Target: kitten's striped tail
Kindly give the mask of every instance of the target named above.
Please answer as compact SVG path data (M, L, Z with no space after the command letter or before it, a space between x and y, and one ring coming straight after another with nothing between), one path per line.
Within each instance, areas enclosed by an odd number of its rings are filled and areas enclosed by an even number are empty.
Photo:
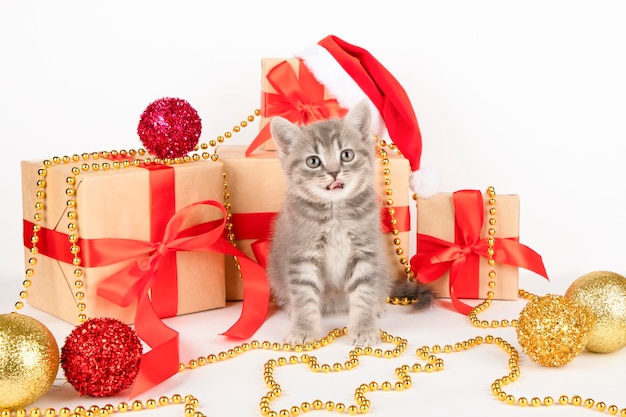
M391 291L391 297L406 298L417 301L411 304L418 309L426 309L432 305L434 298L431 288L427 285L414 280L407 281L406 280L395 282Z

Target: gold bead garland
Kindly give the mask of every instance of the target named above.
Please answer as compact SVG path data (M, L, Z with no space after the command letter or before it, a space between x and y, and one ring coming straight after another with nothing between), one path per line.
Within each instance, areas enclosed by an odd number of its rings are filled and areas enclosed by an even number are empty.
M230 194L228 190L229 187L226 176L225 172L221 175L223 175L223 190L224 188L223 197L223 205L226 211L226 220L225 227L228 232L227 235L227 239L232 246L237 248L236 238L233 231L232 214L232 205L230 201ZM232 255L232 257L239 279L243 279L241 269L237 255ZM214 160L219 160L219 158Z
M478 314L490 307L495 295L496 280L495 261L494 256L495 252L496 218L496 194L494 186L489 186L486 191L489 207L487 252L488 256L487 261L490 268L488 274L489 280L488 285L489 289L484 300L468 313L468 319L473 326L479 328L517 327L519 323L518 319L509 320L505 319L488 321L479 319ZM529 400L525 397L516 397L503 391L503 386L511 383L519 378L520 372L518 364L519 356L516 349L500 338L494 338L488 335L484 340L488 343L494 342L510 355L509 363L510 373L494 381L491 386L492 394L509 405L517 405L521 407L531 406L535 407L542 406L551 406L556 403L552 397L547 396L542 399L534 397ZM626 417L626 407L620 410L618 406L614 405L607 406L605 402L597 402L589 397L583 402L581 397L577 395L570 397L562 394L558 400L558 404L563 405L585 406L587 408L593 408L595 403L596 410L602 412L607 411L612 415L616 415L619 410L621 417ZM447 345L443 348L444 353L461 350L482 343L482 338L478 337L471 342L456 343L454 347ZM408 306L416 301L406 298L388 297L387 302L396 305ZM519 288L519 295L532 301L538 296ZM434 346L432 352L440 352L440 346ZM381 158L385 158L386 154L380 152ZM413 194L413 199L417 201L417 195ZM386 145L381 141L381 146ZM412 270L410 275L414 277Z
M402 247L402 240L398 237L399 231L395 215L394 201L392 197L393 193L393 189L391 188L392 182L390 177L391 173L389 166L390 161L388 157L388 152L385 150L386 146L389 150L396 151L401 157L401 153L397 146L384 140L378 142L377 152L381 160L383 179L383 184L385 187L385 202L389 216L392 229L391 233L396 255L398 255L400 264L403 266L406 279L410 281L415 279L415 275L410 265L406 252ZM406 306L417 303L418 299L406 297L387 297L387 303ZM378 137L375 136L373 140L378 141Z
M268 360L264 366L264 381L269 391L260 399L259 410L262 416L271 417L295 417L309 411L318 410L334 411L351 415L369 413L372 404L365 394L370 391L400 391L412 388L413 382L410 373L443 371L445 367L444 360L436 355L462 352L481 345L494 345L506 352L509 356L508 363L509 373L495 379L491 385L492 395L506 404L523 407L534 406L570 405L591 408L595 407L597 411L606 411L613 416L619 412L621 416L626 417L626 408L619 409L616 405L607 405L589 398L584 401L577 395L570 396L560 395L557 401L551 396L529 398L524 396L517 397L505 391L504 387L518 380L521 375L518 350L504 339L490 335L476 337L452 344L425 346L416 349L416 356L427 363L423 365L419 363L401 365L394 371L398 381L361 383L355 391L356 404L350 405L317 399L277 411L271 409L271 403L282 395L282 388L273 375L276 367L299 364L306 364L311 372L326 373L355 369L359 364L359 356L368 356L389 359L399 357L405 352L408 346L407 339L393 336L381 329L381 338L383 342L396 344L395 348L386 350L370 347L356 347L349 352L347 361L331 364L320 364L315 356L307 353L324 347L347 334L347 328L331 330L327 336L307 345L293 345L267 341L260 342L256 340L244 343L222 352L190 360L188 364L180 364L181 371L198 368L208 364L229 360L249 351L258 349L299 353L300 355L283 356ZM537 296L520 289L520 294L530 299Z
M22 285L24 289L19 294L20 300L13 305L18 312L24 308L24 301L28 296L28 290L32 286L37 262L39 235L44 216L48 169L56 166L84 161L79 167L72 167L70 176L66 178L67 187L65 193L67 197L68 237L70 252L73 256L75 297L79 322L84 323L87 319L83 288L84 287L83 270L81 266L76 200L76 187L78 183L78 177L82 172L138 167L144 164L163 164L167 165L193 162L201 159L217 161L217 152L210 153L205 151L210 147L215 147L232 137L232 133L237 133L260 115L260 110L256 109L253 115L249 115L246 120L233 127L232 132L228 132L207 143L201 143L196 147L195 152L201 150L205 152L170 159L150 158L143 158L147 153L145 149L95 152L60 157L56 156L48 160L44 160L38 172L37 189L35 197L35 211L31 239L30 256ZM101 408L94 406L87 410L83 407L76 407L74 411L64 406L58 413L50 407L43 412L46 417L54 417L105 416L115 412L115 407L108 405ZM151 399L144 404L138 400L134 401L131 406L124 402L118 404L117 411L122 412L156 408L157 402ZM196 411L198 400L188 394L185 398L185 416L204 417L201 412ZM227 211L227 229L232 230L228 186L224 175L224 205ZM171 397L160 397L158 405L163 406L171 403L180 405L182 398L179 394ZM27 415L25 409L17 409L13 415L11 410L0 410L0 417L22 417ZM121 162L117 160L89 164L88 161L109 158L121 158ZM43 414L39 408L32 408L28 415L34 417ZM234 237L230 233L229 239L234 245Z
M486 299L472 309L468 314L468 318L474 327L487 328L509 327L510 326L516 327L519 321L516 319L510 321L505 319L488 321L479 319L478 314L491 306L495 294L494 290L496 286L496 276L494 256L495 252L494 248L495 244L496 228L496 217L497 212L496 207L497 202L495 189L493 186L489 186L486 191L488 198L489 212L488 225L489 223L487 244L488 246L487 252L488 256L487 261L490 268L488 274L489 280L488 285L489 289L487 293Z
M269 391L259 400L259 412L265 417L296 417L309 411L318 410L333 411L350 415L365 414L371 410L371 403L365 394L375 391L402 391L414 387L410 373L430 373L445 370L445 361L436 355L462 352L481 345L495 345L507 353L509 372L493 381L490 388L492 395L505 404L523 407L531 406L536 407L542 406L565 405L581 406L614 415L626 416L626 409L589 398L585 399L578 395L560 395L556 401L552 396L538 397L515 396L505 391L504 387L518 380L522 374L519 365L519 354L516 348L500 337L495 337L491 335L479 336L452 344L425 346L416 349L415 353L418 358L426 363L403 364L395 369L396 382L391 381L362 383L355 390L354 396L356 403L351 405L338 402L317 399L277 411L271 409L271 403L282 395L282 388L273 376L276 367L299 364L306 364L311 372L331 373L354 369L359 366L359 356L370 356L387 359L399 357L404 354L408 346L407 339L393 336L381 329L381 338L384 343L395 343L395 348L386 350L370 347L356 347L349 352L347 361L331 364L320 364L316 357L307 352L322 348L348 333L346 329L333 329L327 336L306 345L293 345L274 342L253 340L224 351L190 360L187 365L180 363L181 371L188 369L196 369L205 365L229 360L249 351L258 350L293 352L300 355L283 356L265 361L263 379ZM144 402L136 400L129 404L123 401L116 407L109 404L102 407L92 406L88 409L79 405L72 410L66 407L57 411L51 408L46 409L43 414L48 417L75 417L108 416L116 412L141 411L171 404L183 404L183 396L174 395L170 398L163 396L157 400L149 399ZM204 417L203 413L197 410L199 400L188 394L184 399L185 407L184 416ZM1 410L0 417L13 417L40 416L43 412L36 407L28 412L24 409L16 410L14 414L9 410ZM535 296L525 292L527 298Z
M504 391L504 387L520 378L519 355L516 349L500 337L480 336L450 345L417 348L416 356L426 364L403 365L395 369L396 381L361 383L354 392L355 404L350 405L317 399L277 411L271 409L271 403L282 394L282 388L275 380L273 374L276 367L297 364L306 364L311 371L327 373L355 369L362 355L388 359L401 356L407 350L408 340L380 331L383 342L396 344L395 348L387 350L369 347L357 347L350 351L346 361L332 364L320 364L315 356L307 353L325 346L348 333L345 329L332 331L326 336L310 344L293 346L274 342L253 340L219 353L202 356L179 365L179 370L196 369L207 364L228 360L255 349L292 352L301 354L267 360L264 367L264 380L269 391L259 400L260 415L271 417L298 416L311 410L325 410L352 415L369 413L372 404L365 394L371 391L401 391L413 387L410 373L442 371L445 363L437 354L459 352L484 344L494 344L509 354L509 373L495 380L491 386L491 392L499 400L509 405L528 406L551 406L556 404L580 406L626 417L626 409L588 398L583 401L582 397L561 395L557 400L551 397L516 397ZM84 163L79 167L74 167L67 179L67 185L70 250L73 256L77 308L81 322L86 320L83 288L84 284L78 242L77 214L75 196L78 177L82 172L136 167L142 164L178 164L202 159L219 160L217 153L206 152L209 146L214 147L233 136L230 131L197 148L205 152L172 159L137 159L136 155L145 156L145 150L114 151L58 157L43 162L37 183L34 223L31 240L30 258L19 301L14 305L17 310L22 309L28 294L37 261L39 236L45 204L46 174L51 166L110 157L122 157L122 162ZM183 396L177 394L144 401L120 402L116 407L112 405L68 408L41 410L35 407L28 412L24 409L0 411L0 417L57 417L77 417L108 416L112 414L146 410L173 404L184 404L184 417L205 417L198 409L198 400L192 395ZM489 307L494 296L495 280L494 241L495 231L495 190L491 186L487 190L490 205L488 262L490 266L487 298L467 315L475 327L489 328L516 326L518 320L480 321L476 315ZM381 140L379 152L385 178L387 204L393 227L394 245L409 279L414 279L414 274L402 249L394 216L390 174L385 146L392 150L396 147ZM224 205L227 211L227 230L232 231L228 184L224 175ZM247 119L231 130L235 133L255 119L249 115ZM394 304L410 305L416 300L387 300ZM531 299L536 296L523 290L519 290L521 296ZM234 246L234 235L229 232L228 238Z
M348 360L343 363L325 364L319 364L316 357L308 354L303 354L299 356L293 355L288 358L281 357L267 361L264 367L264 380L269 391L260 399L259 410L262 416L273 417L282 417L297 416L304 412L315 410L335 411L341 413L346 412L350 415L365 414L369 412L371 403L365 396L366 392L379 390L388 391L393 390L400 391L412 387L412 379L408 374L412 368L407 365L397 368L395 374L398 380L394 383L387 381L381 383L373 382L366 384L360 384L356 390L354 396L356 403L351 405L332 401L324 401L317 399L311 402L304 402L279 411L272 410L270 406L272 401L281 396L282 388L275 380L273 374L276 366L280 366L300 364L306 364L311 372L320 372L324 373L337 372L353 369L359 365L359 357L363 355L371 355L375 357L388 359L400 356L406 350L408 343L406 339L395 337L381 330L381 338L385 343L396 343L396 348L390 350L368 347L363 348L357 347L350 351L348 355ZM337 338L347 334L347 328L342 330L334 329L326 337L321 339L321 346L332 342ZM422 366L418 364L413 367L415 373ZM443 369L443 363L441 365L439 370ZM294 350L298 351L297 345Z
M237 133L260 115L260 110L256 109L253 115L249 115L246 120L242 121L232 129L208 143L201 143L196 147L195 152L204 151L200 154L196 153L175 158L149 158L145 149L118 150L75 154L71 156L55 157L44 161L38 173L34 221L32 231L30 252L32 256L28 261L29 266L25 273L26 277L23 283L24 290L20 291L20 300L15 303L15 309L19 311L24 307L24 301L28 296L28 288L31 287L39 252L37 246L45 209L45 202L48 170L52 167L85 161L80 167L72 167L71 174L66 180L67 187L66 191L69 223L68 224L70 251L73 255L75 296L77 308L79 312L78 320L82 324L86 319L83 288L84 284L81 265L78 229L77 223L76 190L79 175L84 172L139 167L140 165L161 164L168 165L186 163L202 159L216 161L218 157L216 152L210 153L206 151L209 147L215 147L232 137L232 133ZM101 158L113 158L113 161L107 160L101 163L87 163L91 160L95 161ZM226 179L224 182L224 197L226 206L228 197Z
M77 406L72 409L68 407L63 407L58 410L51 408L47 408L44 410L34 407L28 411L24 408L20 408L14 411L6 409L0 411L0 417L75 417L106 417L117 413L138 412L136 411L150 410L171 405L184 405L184 417L206 417L204 413L198 411L199 402L198 399L191 395L185 395L175 394L170 397L165 396L161 396L158 400L150 398L144 402L140 400L134 400L130 404L124 401L115 406L111 404L107 404L102 407L95 405L89 407Z
M385 202L390 219L390 223L392 227L391 233L394 245L396 247L395 252L399 258L399 262L403 265L404 271L408 280L414 279L414 274L410 265L406 252L402 247L402 240L398 237L399 233L399 229L397 227L397 220L395 217L395 208L393 207L394 201L392 197L393 193L393 189L390 187L392 182L390 176L391 172L389 168L390 161L388 157L388 153L385 149L387 146L390 150L394 150L401 156L400 152L393 143L388 144L385 140L380 140L378 143L377 152L380 157L383 170L383 183L385 187ZM379 139L374 136L375 141ZM408 300L405 303L410 304ZM401 301L397 301L399 304Z

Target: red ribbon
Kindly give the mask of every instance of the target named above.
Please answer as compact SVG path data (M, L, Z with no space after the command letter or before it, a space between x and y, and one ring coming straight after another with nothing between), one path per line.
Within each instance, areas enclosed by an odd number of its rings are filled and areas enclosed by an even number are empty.
M178 350L178 333L164 324L160 319L154 303L149 294L160 280L165 281L171 280L172 275L164 276L161 266L168 265L167 260L175 255L176 251L202 251L223 253L238 256L246 284L245 288L250 294L244 299L250 302L252 309L245 301L240 319L224 334L231 337L246 338L252 335L264 321L267 313L266 305L269 298L269 292L263 268L251 260L231 245L222 236L225 224L226 213L222 205L214 201L202 201L188 206L174 214L167 223L161 240L152 242L136 241L127 241L125 247L134 254L132 263L101 282L97 290L97 294L124 308L138 299L135 327L139 337L152 347L151 351L143 355L138 375L133 387L132 395L135 396L162 382L178 372L179 359ZM221 223L209 222L181 231L181 226L194 209L201 205L207 205L219 208L224 216ZM103 244L110 244L113 251L119 239L103 239Z
M461 314L468 314L474 308L462 302L458 299L469 294L478 294L479 257L487 258L488 238L481 238L480 234L483 227L484 214L483 197L479 190L462 190L452 194L455 216L455 242L449 242L429 235L417 234L417 253L411 260L411 266L415 271L420 282L429 283L441 277L449 269L449 290L452 303ZM547 274L540 255L528 247L518 242L516 238L501 238L495 237L494 261L528 269L548 279Z
M271 225L278 213L274 212L264 212L260 213L232 213L233 233L238 240L257 239L263 239L268 238L271 232ZM395 207L394 217L397 223L395 227L400 232L405 232L410 230L410 210L408 206ZM394 227L391 223L391 217L387 208L381 208L381 225L383 233L388 233L392 231Z
M102 281L97 291L99 295L123 307L130 305L136 299L138 303L135 318L135 328L139 337L153 349L142 356L139 372L132 389L132 395L135 396L159 384L178 372L179 361L178 342L178 333L164 324L160 318L176 315L178 306L177 287L176 251L205 251L237 256L244 278L244 298L240 318L224 335L237 338L248 338L260 327L266 318L269 305L269 287L264 268L234 247L223 237L226 215L224 207L219 203L207 200L190 205L175 213L173 207L173 169L165 166L150 168L151 211L151 237L149 241L111 238L95 239L79 239L83 267L103 266L125 261L131 261L126 267ZM67 234L43 228L38 233L40 239L38 247L40 253L64 262L72 263ZM181 231L181 226L192 211L201 205L217 207L223 214L222 220L203 223ZM30 247L30 235L33 224L24 220L24 246Z
M261 213L234 213L231 218L233 226L232 233L240 240L255 240L250 245L256 260L261 266L266 267L271 233L272 224L277 214L274 212L265 212ZM399 207L394 207L395 211L394 216L396 223L395 228L400 232L405 232L410 230L410 213L408 205ZM391 224L391 216L388 210L384 208L381 211L381 228L384 233L391 233L395 226ZM244 291L245 289L245 279L244 281Z
M299 60L299 77L287 60L283 61L271 69L266 76L269 83L277 93L263 93L261 112L262 117L281 116L297 124L304 125L316 121L323 120L333 117L342 117L347 113L347 109L341 107L335 99L325 99L325 87L317 81L301 60ZM271 137L269 124L266 124L249 146L244 155L249 156L266 141Z
M168 274L168 259L174 257L176 251L211 251L238 256L244 279L244 299L240 318L224 335L237 338L248 338L260 327L267 315L269 295L269 288L263 267L249 258L223 238L226 212L221 204L213 201L202 201L186 207L174 214L166 225L162 239L151 241L112 238L91 240L79 239L83 255L92 254L84 258L83 267L103 266L126 260L133 260L126 267L102 281L97 290L97 294L124 308L138 299L135 321L135 328L140 338L153 349L143 355L138 375L131 394L135 396L157 385L178 372L179 361L178 344L178 332L166 326L160 319L152 292L159 281L175 281L176 276ZM68 236L57 231L43 229L39 232L40 240L39 249L41 254L53 257L58 253L60 262L71 261L71 255L67 256ZM181 231L180 226L193 210L202 205L214 206L222 211L224 218L220 221L206 222ZM32 230L32 223L24 221L24 244L29 247L30 241L26 231Z

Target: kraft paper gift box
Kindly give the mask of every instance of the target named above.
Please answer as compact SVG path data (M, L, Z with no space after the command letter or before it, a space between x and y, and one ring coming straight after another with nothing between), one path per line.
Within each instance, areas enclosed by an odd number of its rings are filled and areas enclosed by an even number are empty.
M489 202L489 196L476 190L463 190L453 193L439 193L431 198L417 198L417 243L416 254L411 260L411 265L419 281L429 284L437 297L452 298L455 302L459 299L485 299L489 290L494 292L494 299L513 300L518 298L518 286L519 266L531 270L547 278L541 258L536 252L519 242L520 199L518 195L497 195L493 206ZM489 288L489 275L490 267L487 254L489 233L491 226L495 231L494 253L495 288ZM496 221L492 227L487 220L492 218ZM490 207L495 207L495 215L489 213ZM452 267L455 271L451 280Z
M40 223L37 262L34 267L29 264L33 221L36 209L39 176L38 171L42 166L42 161L22 161L22 178L25 257L27 267L35 271L27 300L31 305L71 323L79 324L77 305L80 300L86 307L84 314L88 317L112 317L129 324L134 322L137 303L136 299L124 308L97 294L103 281L133 264L138 258L126 249L126 245L158 246L158 242L164 242L165 225L177 216L181 222L179 230L201 233L197 228L211 227L223 217L220 207L203 204L185 211L184 219L180 220L184 207L207 200L223 201L222 163L205 161L160 166L91 170L76 175L75 196L79 242L84 299L76 300L75 276L68 238L68 199L66 178L71 177L70 170L84 162L53 165L47 169L43 217ZM153 305L160 318L222 307L225 306L224 255L204 248L170 251L158 266L159 273L150 290ZM108 242L110 246L106 250L97 246ZM108 160L100 159L94 162L102 165ZM156 255L146 258L153 262Z
M306 124L319 120L327 119L331 117L341 117L346 114L347 110L341 107L324 86L317 81L300 59L296 58L262 58L261 63L261 116L259 126L260 132L250 147L254 149L261 147L265 150L276 150L275 144L271 138L269 127L269 120L274 116L280 116L298 124Z
M267 244L272 222L276 214L280 211L286 192L286 182L276 151L261 150L249 157L245 156L246 146L225 145L216 149L223 164L230 197L232 220L232 231L238 249L253 259L262 255L263 250L255 252L255 247L260 248ZM396 228L399 232L396 236L392 235L388 211L383 205L386 198L382 162L377 161L379 168L379 181L381 193L381 210L383 229L387 243L388 258L393 277L399 279L406 278L405 266L400 263L400 256L396 253L397 247L392 240L397 237L401 242L400 246L405 254L409 254L409 177L410 169L408 161L400 156L388 154L391 186L392 192L394 215L397 222ZM226 257L226 300L241 300L243 296L243 284L233 257ZM256 259L262 264L263 259Z

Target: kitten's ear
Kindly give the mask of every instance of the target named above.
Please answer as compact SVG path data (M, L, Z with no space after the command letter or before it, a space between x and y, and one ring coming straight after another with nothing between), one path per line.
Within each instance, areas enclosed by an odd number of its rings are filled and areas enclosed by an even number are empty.
M367 100L361 100L347 113L343 121L351 126L360 133L363 140L369 140L371 133L371 114L369 104Z
M300 128L286 119L275 115L270 122L270 130L272 137L277 145L277 149L279 153L279 158L287 154L293 142L299 133Z

